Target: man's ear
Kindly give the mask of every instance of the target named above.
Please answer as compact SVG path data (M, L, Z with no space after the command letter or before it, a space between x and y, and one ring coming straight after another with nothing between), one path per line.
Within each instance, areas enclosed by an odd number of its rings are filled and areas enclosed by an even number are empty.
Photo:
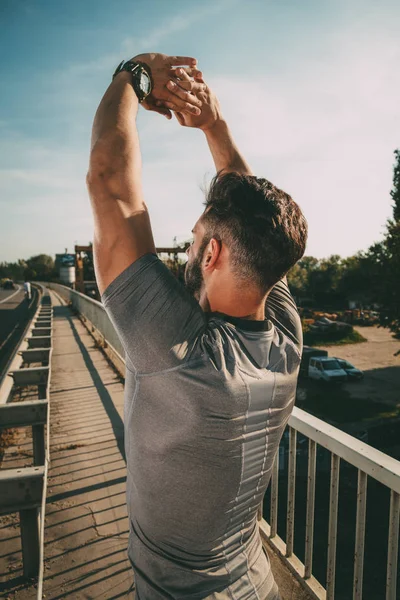
M205 270L211 270L215 267L218 260L220 256L222 246L221 242L215 238L211 238L206 250L205 254L204 267Z

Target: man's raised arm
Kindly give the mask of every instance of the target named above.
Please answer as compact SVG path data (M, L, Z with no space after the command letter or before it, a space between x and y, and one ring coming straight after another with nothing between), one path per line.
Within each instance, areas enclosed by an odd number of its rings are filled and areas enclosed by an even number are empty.
M223 117L218 99L212 91L205 83L201 76L196 76L194 82L203 83L203 88L195 92L197 97L202 101L201 115L195 115L180 112L173 99L163 103L164 106L174 111L179 123L183 126L198 128L204 131L215 165L217 171L235 172L246 175L253 175L250 167L241 154L234 141L232 135L226 122ZM191 81L190 77L184 69L175 69L175 74L185 83ZM167 85L168 89L173 93L176 89L177 83L171 80ZM186 70L190 73L190 69Z
M136 118L139 102L132 84L132 74L126 71L121 71L115 77L101 101L94 119L89 169L87 181L95 221L94 250L96 277L101 294L118 275L144 254L155 251L149 216L142 191L140 146L136 125ZM158 110L154 105L155 100L172 98L181 110L196 114L200 113L201 102L194 96L183 99L185 92L180 88L175 92L169 92L165 85L171 76L171 66L178 64L196 64L196 60L188 57L170 57L158 54L148 54L137 57L150 68L153 80L152 94L145 100L144 107L150 110ZM160 108L159 112L169 117L168 109Z
M227 124L223 117L217 97L205 83L201 76L197 75L198 71L191 69L175 69L175 75L187 83L190 79L189 75L193 74L196 82L203 84L203 89L196 87L194 92L202 103L201 114L196 116L180 112L172 99L163 105L174 111L177 119L182 126L203 129L213 157L217 172L222 171L229 172L233 171L243 175L253 175L252 170L238 149ZM266 304L266 315L280 325L300 348L302 337L300 319L293 299L288 288L286 276L284 276L281 281L276 284L269 294ZM171 92L175 89L176 83L170 81L167 85Z
M211 127L204 130L209 147L213 157L217 172L222 170L229 172L233 171L245 175L253 175L252 170L241 154L234 141L226 121L222 120L218 120Z

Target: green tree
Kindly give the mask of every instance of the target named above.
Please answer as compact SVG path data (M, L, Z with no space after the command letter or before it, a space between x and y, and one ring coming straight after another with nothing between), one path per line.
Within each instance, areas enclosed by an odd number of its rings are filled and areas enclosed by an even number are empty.
M394 202L393 211L393 218L394 222L400 222L400 149L396 149L394 153L396 161L393 170L393 186L390 194Z
M387 226L387 234L385 240L385 248L384 267L381 272L381 285L378 291L378 298L382 308L381 310L382 324L387 327L396 334L400 334L400 220L391 220Z
M358 300L363 305L369 305L377 301L377 295L376 290L379 279L379 270L383 255L382 243L377 243L368 250L357 254L342 260L342 275L337 288L347 305L350 300Z
M14 263L10 263L4 262L0 263L0 279L7 278L11 279L15 281L19 281L24 279L24 274L26 267L26 262L22 260L18 260L18 261Z
M393 209L393 218L387 222L385 239L381 244L376 244L369 249L368 254L374 263L375 267L375 275L371 282L373 286L373 291L377 301L381 306L381 323L396 334L400 334L400 149L394 151L395 158L395 162L393 170L393 186L390 194L394 202Z
M288 273L287 277L290 288L294 296L301 302L301 299L310 297L310 275L311 271L317 269L319 262L315 257L309 256L305 256L296 263Z
M55 270L55 266L53 258L51 256L44 254L39 254L27 259L26 263L27 267L26 267L24 275L27 280L34 280L49 281L56 275Z
M343 274L342 258L338 255L333 255L328 258L320 261L318 266L311 270L309 278L309 287L310 293L314 299L316 305L321 308L342 308L344 300L339 287L339 283Z

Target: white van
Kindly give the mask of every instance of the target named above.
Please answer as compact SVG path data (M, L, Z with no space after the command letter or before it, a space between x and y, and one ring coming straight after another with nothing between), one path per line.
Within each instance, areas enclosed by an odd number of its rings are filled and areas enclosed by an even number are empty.
M339 363L336 359L329 357L316 357L310 359L308 374L310 378L327 382L336 382L338 383L347 381L347 374L341 367Z

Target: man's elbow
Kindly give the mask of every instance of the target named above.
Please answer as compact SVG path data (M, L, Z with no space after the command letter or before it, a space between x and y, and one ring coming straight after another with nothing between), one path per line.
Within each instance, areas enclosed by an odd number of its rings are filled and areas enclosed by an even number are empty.
M86 182L87 188L90 192L96 190L100 185L104 187L105 179L104 174L99 170L93 169L90 165L86 177Z
M107 172L114 169L112 157L112 154L105 148L100 145L96 144L91 150L89 160L89 170L88 175L93 178L94 177L102 174L107 176Z

